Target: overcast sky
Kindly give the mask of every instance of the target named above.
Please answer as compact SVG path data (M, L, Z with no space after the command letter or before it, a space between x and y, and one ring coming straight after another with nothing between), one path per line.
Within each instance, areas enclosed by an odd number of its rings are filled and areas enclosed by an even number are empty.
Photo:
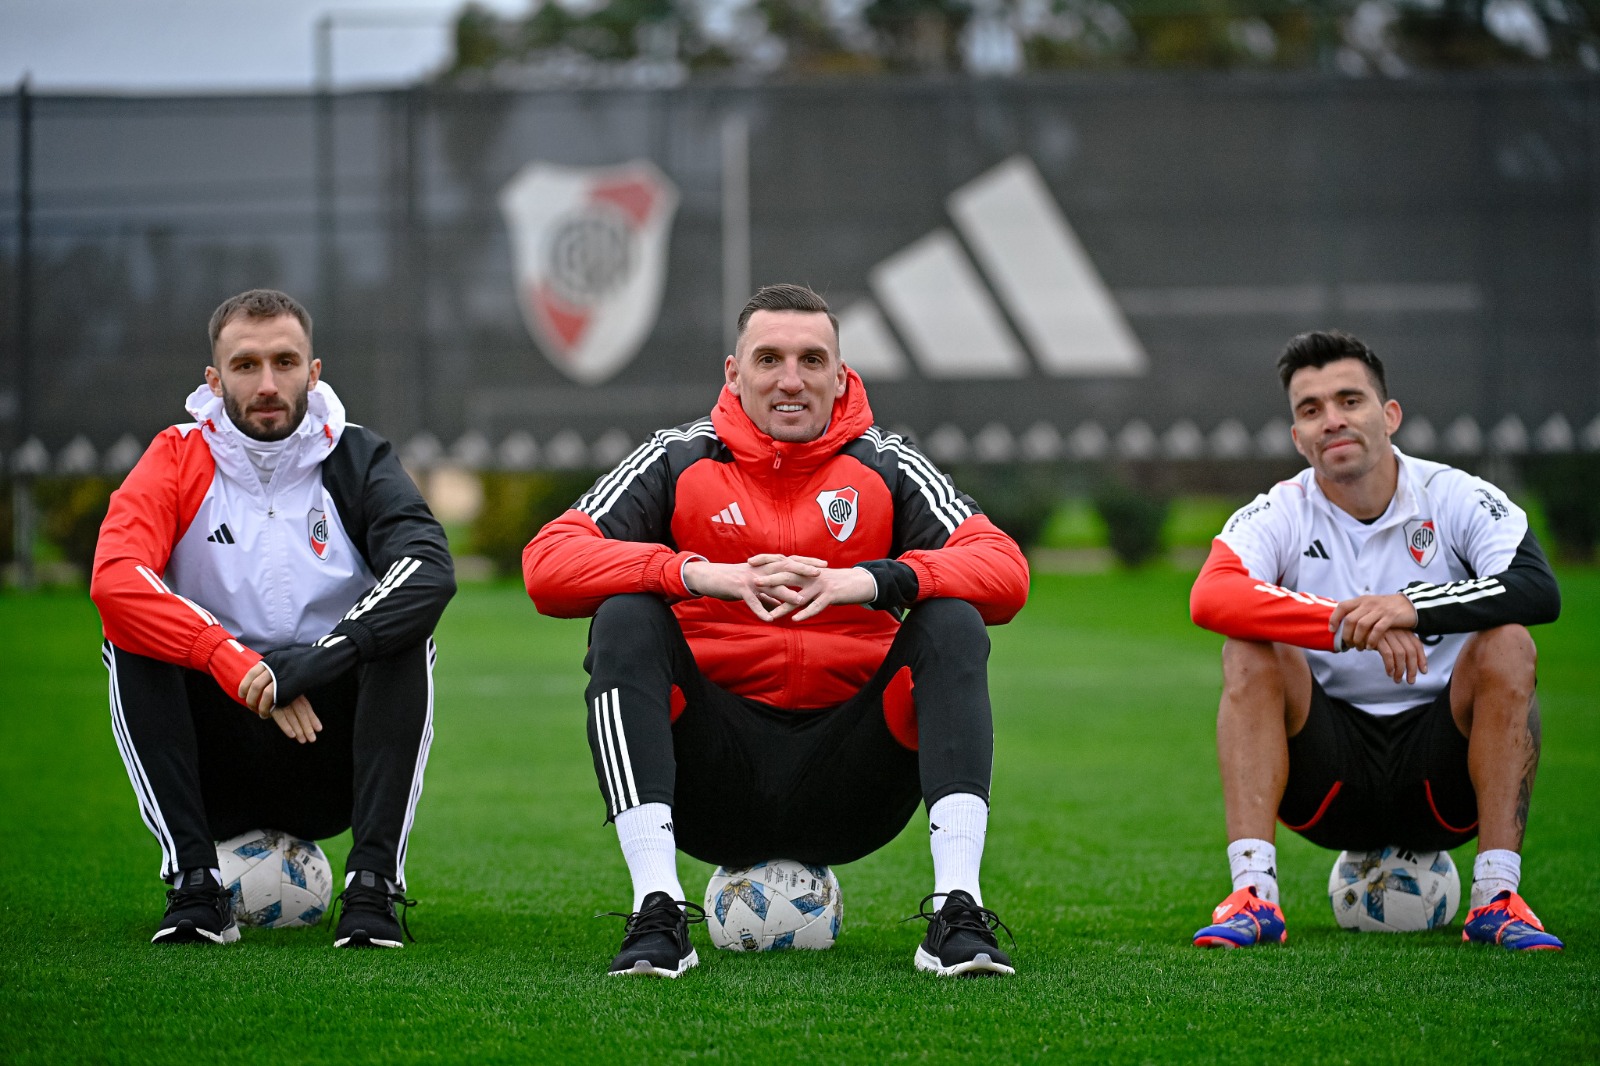
M313 32L320 15L333 14L334 78L339 88L407 83L438 67L449 56L449 25L465 0L0 0L0 92L11 92L26 73L35 91L102 90L129 92L189 91L302 90L310 87L314 77ZM527 10L529 0L479 0L487 6L513 15Z

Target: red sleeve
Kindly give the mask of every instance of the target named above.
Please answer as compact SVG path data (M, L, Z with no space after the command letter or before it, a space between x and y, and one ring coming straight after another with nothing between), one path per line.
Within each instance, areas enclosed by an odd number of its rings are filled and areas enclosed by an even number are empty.
M675 601L691 597L681 578L683 563L703 557L691 552L677 552L663 544L612 539L605 537L587 513L571 509L542 528L523 551L523 566L526 588L540 613L554 617L590 617L607 598L624 593L654 593Z
M962 599L976 607L986 624L997 625L1010 621L1026 603L1029 586L1029 571L1026 558L1014 540L998 528L985 515L977 514L963 520L941 548L912 550L904 553L898 559L911 567L918 579L918 601L933 598Z
M236 699L240 681L261 656L238 642L205 608L171 591L162 580L173 546L184 535L210 484L215 465L199 432L183 435L173 427L158 436L112 498L97 543L89 592L101 615L104 634L116 648L210 674L230 697Z
M1336 601L1261 581L1251 575L1238 555L1219 538L1213 541L1212 550L1191 591L1191 619L1201 627L1236 639L1278 642L1315 650L1338 651L1328 626Z

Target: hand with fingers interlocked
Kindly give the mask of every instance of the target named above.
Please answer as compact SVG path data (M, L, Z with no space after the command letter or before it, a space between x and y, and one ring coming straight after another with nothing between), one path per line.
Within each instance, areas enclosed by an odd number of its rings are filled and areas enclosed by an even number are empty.
M685 564L682 576L686 585L697 594L725 600L742 600L762 621L774 621L791 614L796 622L809 619L831 605L869 603L877 594L876 582L868 572L856 567L830 568L825 560L810 557L769 553L754 555L743 563L713 563L699 559Z

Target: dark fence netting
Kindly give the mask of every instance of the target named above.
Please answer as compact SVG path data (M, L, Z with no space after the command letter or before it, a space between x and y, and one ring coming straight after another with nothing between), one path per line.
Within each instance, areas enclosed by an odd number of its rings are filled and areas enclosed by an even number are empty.
M804 86L482 93L422 89L327 96L123 97L20 96L0 101L0 448L9 467L116 469L160 427L186 419L182 404L208 360L205 321L221 299L250 286L285 288L316 316L315 350L353 417L399 441L409 459L523 470L613 463L650 430L703 415L715 401L735 313L754 285L790 279L818 288L841 315L844 357L864 374L879 421L911 432L941 460L1261 456L1287 450L1286 407L1272 365L1288 336L1330 326L1356 332L1384 357L1408 418L1401 441L1423 454L1600 449L1600 81L1566 76L1433 77L1394 81L1293 77L1109 76L988 83L849 82ZM24 225L22 161L27 140L31 197Z

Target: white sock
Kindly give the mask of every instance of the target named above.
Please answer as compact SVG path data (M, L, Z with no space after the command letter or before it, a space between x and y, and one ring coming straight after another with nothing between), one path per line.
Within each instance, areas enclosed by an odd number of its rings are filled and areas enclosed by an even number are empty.
M979 875L986 834L988 807L984 800L973 794L955 793L938 800L929 811L930 829L930 848L934 865L935 893L946 893L958 889L968 891L980 907L982 903ZM943 905L944 896L937 896L933 902L936 910Z
M1281 903L1277 878L1275 845L1268 841L1256 838L1241 838L1230 843L1227 850L1234 891L1254 884L1258 898L1276 904Z
M670 806L660 803L646 803L621 812L614 820L619 842L633 883L633 911L639 911L646 895L658 891L665 892L674 900L683 900L685 896L676 871L676 849Z
M1521 864L1520 854L1503 848L1481 851L1475 858L1469 908L1476 908L1486 905L1501 891L1517 892L1520 884Z

